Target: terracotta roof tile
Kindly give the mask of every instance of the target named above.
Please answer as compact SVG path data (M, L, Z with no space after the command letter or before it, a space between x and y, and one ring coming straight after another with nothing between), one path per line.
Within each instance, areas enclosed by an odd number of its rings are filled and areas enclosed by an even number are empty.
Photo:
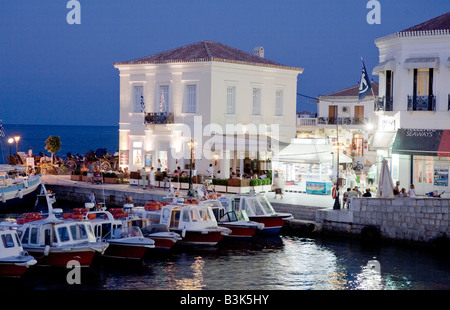
M447 13L442 15L422 23L404 30L400 32L422 31L443 30L450 30L450 12Z
M181 63L186 62L203 62L216 61L236 63L263 66L273 67L296 70L304 70L300 68L286 66L265 58L260 57L218 42L208 41L201 41L148 56L133 60L115 63L115 65L128 65L151 64Z
M335 92L325 95L319 96L322 97L358 97L359 95L359 84L356 85L348 88ZM378 83L372 81L371 84L374 95L377 96L379 87Z

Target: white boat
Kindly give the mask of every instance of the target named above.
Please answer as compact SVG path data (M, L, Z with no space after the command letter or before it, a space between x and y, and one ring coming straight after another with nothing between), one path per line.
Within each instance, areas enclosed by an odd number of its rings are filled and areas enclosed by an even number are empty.
M39 192L40 186L42 182L40 175L26 175L26 167L20 166L0 165L0 211L13 210L17 208L24 209L31 208L33 205Z
M278 234L287 221L293 219L292 213L282 213L276 212L271 204L263 194L250 194L246 195L224 195L217 198L220 201L227 211L231 211L235 210L238 211L245 210L250 220L264 224L264 228L259 232L265 234Z
M199 202L200 205L205 205L210 206L218 223L219 226L227 228L231 230L230 234L225 237L228 238L250 238L252 237L264 228L264 224L254 221L250 221L248 216L246 210L239 210L241 211L233 210L227 211L219 200L208 200Z
M38 262L33 258L35 257L29 255L23 248L20 241L16 230L4 228L0 228L0 277L20 277L27 271L29 267L34 265Z
M123 210L129 215L126 217L121 219L125 227L136 226L140 228L144 236L151 239L155 241L155 249L162 250L168 250L172 248L176 243L176 242L181 240L181 236L177 233L170 231L166 225L160 224L152 223L151 219L147 216L145 208L135 207L131 204L125 204ZM135 209L140 215L134 213ZM159 223L159 217L158 220Z
M223 227L219 227L212 211L211 207L203 205L187 204L170 204L162 207L160 214L160 219L159 223L167 226L169 230L177 233L181 235L182 239L176 243L184 244L201 245L214 246L226 236L230 234L231 230Z
M68 221L83 221L88 220L93 226L95 236L108 243L109 245L103 255L106 257L137 260L142 259L145 255L148 249L151 249L155 247L155 241L149 238L144 237L139 227L135 226L124 227L121 217L126 217L126 213L115 212L115 209L109 209L114 212L104 210L96 211L90 211L85 208L76 208L73 213L64 213L63 218Z
M44 185L42 185L41 195L46 197L48 209L48 214L46 218L41 218L21 221L17 220L18 226L17 231L20 237L23 248L37 260L37 265L44 266L50 266L67 267L68 262L74 260L78 262L81 267L91 266L95 253L103 253L108 246L108 242L98 241L94 234L93 227L91 223L87 221L71 222L65 221L56 217L53 211L52 205L54 201L52 194L47 192Z

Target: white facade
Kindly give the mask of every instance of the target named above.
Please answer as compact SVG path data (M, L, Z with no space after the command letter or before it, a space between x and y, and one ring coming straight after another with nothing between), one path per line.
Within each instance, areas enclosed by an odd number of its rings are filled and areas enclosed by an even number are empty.
M380 89L380 97L385 98L384 105L377 113L379 117L378 129L380 133L388 135L392 132L397 132L397 137L391 152L386 151L379 151L380 157L387 157L391 159L392 174L394 181L399 180L402 187L408 189L410 184L415 184L417 194L424 194L434 190L439 191L449 191L448 180L448 171L450 167L449 154L442 153L437 157L429 145L436 136L450 129L450 29L432 29L432 23L426 22L410 29L385 37L377 39L375 43L379 50L379 64L374 68L373 73L379 75ZM400 141L398 130L407 130L413 135L428 134L429 138L424 143L418 142L414 148L403 150L397 145L406 141ZM446 14L435 20L439 22L447 20L447 26L450 15ZM444 181L437 181L435 176L442 172ZM437 146L442 141L436 140ZM403 136L405 140L409 137Z
M218 134L226 134L227 125L242 124L250 135L254 134L253 128L257 128L256 134L266 135L276 134L275 139L288 142L295 137L297 78L303 69L262 65L228 61L180 61L165 63L118 63L114 65L120 72L120 140L121 166L135 171L145 166L158 168L158 158L161 162L161 167L173 171L179 166L183 169L190 161L190 140L194 142L195 169L197 173L206 175L209 164L213 164L216 172L220 169L222 177L228 177L230 166L236 169L243 168L243 161L245 157L267 156L267 154L252 154L235 151L231 154L224 151L229 148L217 146L211 148L211 132ZM152 113L157 115L161 112L168 112L173 121L145 122L145 117ZM141 93L145 108L143 112L140 107ZM159 105L163 96L163 104Z

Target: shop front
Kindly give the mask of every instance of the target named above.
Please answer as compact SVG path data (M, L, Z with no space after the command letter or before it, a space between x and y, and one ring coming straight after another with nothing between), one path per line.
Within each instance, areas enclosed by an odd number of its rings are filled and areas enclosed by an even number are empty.
M332 181L336 174L336 167L337 157L332 146L328 145L298 144L293 143L281 151L278 155L274 157L273 166L284 178L285 182L285 190L295 192L305 192L311 194L330 194L333 182ZM352 159L340 152L339 159L339 164L348 163L352 163Z
M431 130L409 129L398 129L392 149L394 163L399 166L399 171L402 171L399 176L401 186L406 188L413 183L417 194L422 195L435 191L439 193L450 191L449 182L448 182L450 166L450 130Z

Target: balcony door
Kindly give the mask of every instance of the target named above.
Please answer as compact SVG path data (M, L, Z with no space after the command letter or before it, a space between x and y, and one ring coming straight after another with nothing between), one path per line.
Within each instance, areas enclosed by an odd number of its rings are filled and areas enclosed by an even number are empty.
M159 93L157 99L157 103L156 112L160 113L164 113L169 112L170 103L170 99L169 94L170 94L169 89L169 85L161 85L159 88Z
M364 120L364 106L355 106L354 113L355 120L355 124L363 124Z
M329 118L329 124L336 124L338 114L337 109L337 105L330 105L329 108L329 114L328 112Z

